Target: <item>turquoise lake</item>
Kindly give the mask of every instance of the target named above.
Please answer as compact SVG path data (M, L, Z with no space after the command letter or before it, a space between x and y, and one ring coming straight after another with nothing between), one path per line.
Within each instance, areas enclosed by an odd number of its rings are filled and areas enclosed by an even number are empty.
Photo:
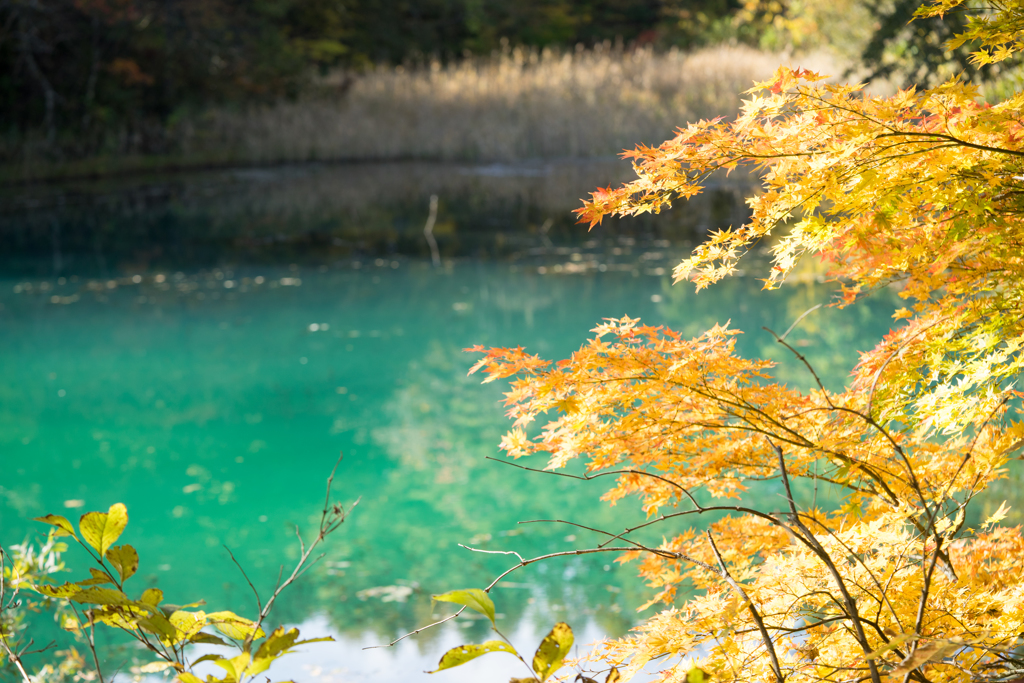
M298 554L295 526L309 534L318 517L326 476L343 453L334 488L338 501L360 503L325 547L325 558L283 596L269 621L301 625L304 635L333 635L339 642L315 645L272 670L276 676L309 681L499 681L516 674L514 659L499 654L433 677L426 674L449 646L487 638L486 622L465 619L413 637L390 649L372 649L449 612L428 596L455 588L484 586L511 563L507 557L468 552L458 544L532 555L593 545L596 537L561 524L517 524L525 520L561 518L617 531L643 516L627 503L611 508L598 499L608 485L529 473L501 464L497 445L507 426L500 387L465 375L475 358L465 347L522 345L553 360L572 353L601 319L627 315L692 334L724 320L743 331L741 352L778 359L785 380L805 387L810 379L760 328L784 330L809 307L831 301L831 291L809 269L777 292L762 292L757 255L743 275L697 295L686 284L671 286L671 268L707 230L743 221L745 184L732 180L663 216L608 223L588 233L569 213L589 189L623 180L629 165L614 162L482 167L405 164L248 170L4 190L0 208L0 454L0 542L10 546L41 532L29 518L49 512L70 516L124 502L131 518L123 539L137 547L142 559L135 590L158 585L172 603L204 599L210 607L252 614L256 602L224 547L228 547L265 595ZM493 594L506 629L530 652L555 620L570 622L581 644L624 633L642 616L633 609L648 598L631 565L619 566L611 555L558 559L513 573ZM850 309L823 308L808 316L791 336L830 385L838 388L857 357L889 329L895 294L883 292ZM423 230L431 194L440 198L435 233L441 265L435 267ZM64 558L77 575L86 572L83 554L72 550Z

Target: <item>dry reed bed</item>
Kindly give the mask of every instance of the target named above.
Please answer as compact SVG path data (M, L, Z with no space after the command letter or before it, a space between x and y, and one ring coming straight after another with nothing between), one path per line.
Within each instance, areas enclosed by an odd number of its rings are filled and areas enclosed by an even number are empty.
M780 63L793 60L743 47L718 47L694 53L675 51L657 53L648 49L629 51L600 48L570 52L513 50L484 59L471 59L445 66L435 62L418 68L380 67L356 77L344 91L336 85L345 82L343 73L325 81L323 94L300 101L241 111L218 110L193 123L184 143L194 151L223 148L240 161L255 163L322 160L382 160L409 159L493 161L608 155L641 142L658 143L689 120L733 113L753 81L767 78ZM821 58L803 59L800 65L826 69Z

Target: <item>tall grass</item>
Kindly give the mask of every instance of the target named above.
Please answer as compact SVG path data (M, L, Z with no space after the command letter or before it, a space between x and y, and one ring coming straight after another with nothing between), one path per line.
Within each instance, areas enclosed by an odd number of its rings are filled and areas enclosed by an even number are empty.
M220 150L243 163L266 163L321 160L381 160L414 159L475 161L509 161L525 159L604 156L641 142L658 143L689 120L733 113L740 103L740 95L754 81L768 77L785 58L743 47L718 47L690 54L679 51L660 53L647 49L627 51L598 46L594 49L570 51L514 49L482 59L470 59L446 65L435 62L416 67L380 67L354 77L340 73L324 80L319 93L296 101L240 111L219 109L186 123L180 130L185 153ZM808 60L821 69L823 60L819 58Z

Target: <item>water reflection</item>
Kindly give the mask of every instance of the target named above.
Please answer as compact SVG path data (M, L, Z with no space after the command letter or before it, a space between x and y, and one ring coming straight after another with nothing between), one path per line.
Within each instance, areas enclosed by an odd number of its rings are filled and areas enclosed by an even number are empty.
M395 255L430 257L423 230L432 194L440 199L434 231L443 258L520 257L559 247L577 247L587 238L570 213L594 187L615 184L631 174L629 167L616 159L604 162L528 164L500 168L428 164L390 164L311 166L269 170L222 171L174 177L69 183L57 186L34 186L0 193L0 232L8 249L0 257L0 269L9 274L52 278L90 274L100 277L174 269L186 263L190 270L227 263L318 264L355 256L390 259ZM743 222L748 212L742 200L750 182L735 176L721 182L689 203L686 211L625 221L610 221L591 236L601 243L620 237L628 241L610 249L628 252L635 241L686 240L711 228Z

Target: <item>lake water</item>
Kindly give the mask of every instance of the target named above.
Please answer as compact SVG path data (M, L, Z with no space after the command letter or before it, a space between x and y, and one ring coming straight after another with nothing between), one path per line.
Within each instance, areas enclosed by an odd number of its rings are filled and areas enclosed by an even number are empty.
M396 165L303 167L6 189L0 208L0 422L0 543L18 543L40 530L30 517L51 512L72 516L124 501L131 517L124 539L138 548L142 560L135 590L157 584L172 603L205 599L210 607L252 614L255 601L223 547L229 547L264 594L299 552L293 530L315 525L327 475L339 453L345 454L334 487L339 500L361 502L328 545L325 558L282 598L270 621L302 624L305 635L333 634L338 643L311 646L272 672L305 681L501 680L517 673L512 658L496 655L432 677L425 674L449 646L487 638L485 621L462 620L408 639L395 648L369 650L448 612L428 597L453 588L482 587L511 563L503 556L473 554L457 544L535 554L593 545L593 537L556 524L519 525L522 520L560 518L617 530L642 516L626 503L611 509L597 499L607 486L527 473L490 460L505 429L500 387L466 377L472 345L521 345L552 359L572 353L602 318L628 315L693 334L726 319L744 331L741 351L780 359L782 377L806 386L808 377L778 350L761 326L784 331L802 312L832 296L810 269L777 292L761 292L757 269L697 295L687 285L670 286L670 269L704 231L744 220L743 182L725 184L664 216L609 222L589 233L569 215L588 190L622 180L628 164L485 166ZM598 556L551 561L514 573L494 594L503 624L530 653L554 621L569 621L581 644L628 631L648 593L629 567ZM818 310L792 336L832 386L840 387L848 367L889 328L893 296L884 292L858 308ZM442 265L435 268L422 230L431 194L440 197L436 233ZM83 554L71 551L67 564L84 573Z

